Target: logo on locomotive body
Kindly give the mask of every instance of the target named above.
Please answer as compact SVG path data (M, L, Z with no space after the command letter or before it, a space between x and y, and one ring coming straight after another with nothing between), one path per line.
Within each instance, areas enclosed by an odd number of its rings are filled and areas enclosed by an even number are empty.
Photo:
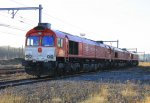
M39 48L39 47L26 47L25 50L25 60L30 61L36 62L37 61L41 61L45 62L52 61L56 61L56 53L55 55L56 48L54 47L40 47L41 50L43 51L39 52Z

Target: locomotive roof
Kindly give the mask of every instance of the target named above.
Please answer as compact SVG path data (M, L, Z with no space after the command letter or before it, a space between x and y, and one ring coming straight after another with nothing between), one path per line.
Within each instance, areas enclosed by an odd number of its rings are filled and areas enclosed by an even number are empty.
M128 52L130 51L123 50L123 49L111 46L108 46L113 50L123 52Z
M108 48L109 48L109 46L105 44L97 42L96 41L85 38L77 36L64 32L57 30L52 30L55 32L56 36L61 38L65 38L65 36L67 36L69 40L73 41L86 43L89 44L103 47Z
M136 53L130 52L126 50L124 50L120 48L115 47L108 45L97 42L96 41L81 37L77 36L64 32L57 30L54 31L57 36L58 37L65 38L63 37L67 36L69 40L79 42L87 43L88 44L95 45L107 48L111 48L111 49L116 51L129 53L133 54L137 54Z
M93 40L81 37L74 35L64 32L57 30L53 30L49 28L48 29L54 32L57 37L61 38L65 38L67 36L70 41L81 42L88 44L99 46L107 48L108 48L110 47L105 44L99 43ZM37 26L32 29L38 29L43 30L47 27L44 26L44 28L42 24L42 26L40 25Z
M66 36L67 36L69 40L77 42L81 42L93 45L98 45L97 42L94 41L89 39L83 38L78 36L72 35L68 33L62 32L63 31L54 30L55 33L57 37L64 38Z
M137 53L130 52L126 50L122 50L122 49L111 46L101 43L98 42L93 40L81 37L74 35L64 32L57 30L52 30L56 35L57 37L61 38L65 38L67 36L70 41L81 42L88 44L99 46L107 48L111 48L113 50L122 52L126 52L134 54L135 54ZM39 27L38 25L37 27Z

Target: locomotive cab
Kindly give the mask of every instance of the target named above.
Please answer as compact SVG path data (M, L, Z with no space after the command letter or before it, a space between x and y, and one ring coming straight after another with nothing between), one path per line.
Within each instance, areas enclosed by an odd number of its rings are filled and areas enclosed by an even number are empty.
M25 56L25 60L30 61L36 62L39 61L46 61L44 62L52 61L56 61L55 48L56 50L55 45L55 35L53 33L49 32L49 28L44 27L44 26L39 25L27 33L26 37L26 41Z
M25 49L25 64L24 62L25 69L28 74L39 76L42 74L47 75L53 74L54 70L53 70L55 65L54 64L55 60L56 62L56 53L55 55L56 49L56 38L55 34L50 28L49 24L46 23L42 24L44 23L40 24L36 27L27 32L26 36Z

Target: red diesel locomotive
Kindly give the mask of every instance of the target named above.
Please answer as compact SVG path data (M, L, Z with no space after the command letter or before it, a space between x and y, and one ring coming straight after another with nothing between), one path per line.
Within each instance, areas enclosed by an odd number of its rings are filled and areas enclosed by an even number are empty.
M110 68L121 67L130 66L134 66L138 65L138 54L134 53L114 47L106 45L100 42L76 36L63 32L56 30L51 30L50 25L51 24L45 23L40 23L40 24L29 31L28 31L26 35L25 50L25 60L23 64L25 67L26 72L31 75L41 76L42 75L62 75L70 73L86 72L93 71Z

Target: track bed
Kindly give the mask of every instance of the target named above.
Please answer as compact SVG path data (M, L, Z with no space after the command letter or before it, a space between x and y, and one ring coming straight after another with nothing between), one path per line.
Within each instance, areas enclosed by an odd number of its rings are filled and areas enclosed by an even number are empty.
M30 83L13 87L12 88L10 87L3 90L0 90L1 95L0 96L1 97L4 95L11 96L7 94L11 94L12 97L16 98L20 98L22 99L15 101L18 102L30 102L34 103L39 102L43 102L45 101L53 103L62 103L69 102L73 103L85 101L88 101L88 98L94 97L98 96L104 98L103 103L108 102L142 102L147 100L145 99L150 97L150 69L149 67L145 68L138 67L135 67L131 68L125 68L118 70L101 71L97 73L90 73L77 75L64 78L50 79L34 83ZM125 94L127 93L128 95Z

